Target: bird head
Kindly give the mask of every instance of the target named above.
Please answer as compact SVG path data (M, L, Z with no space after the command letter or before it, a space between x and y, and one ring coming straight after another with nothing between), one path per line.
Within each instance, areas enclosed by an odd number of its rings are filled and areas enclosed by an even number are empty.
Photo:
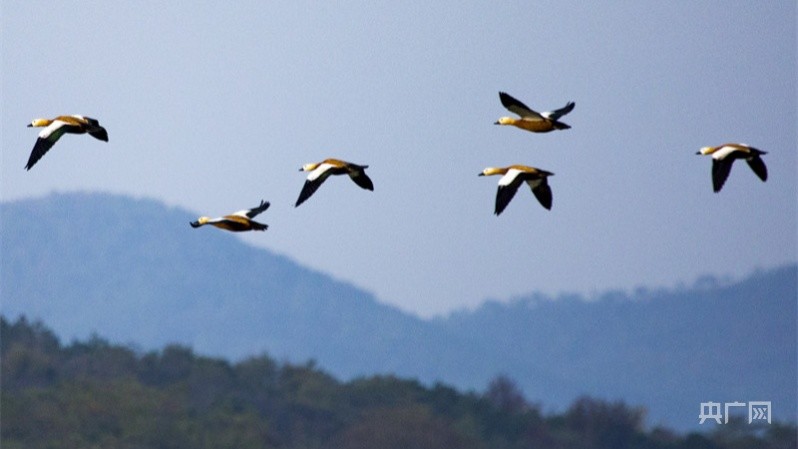
M191 226L195 228L199 227L206 224L210 221L210 217L205 216L201 216L203 217L199 217L196 221L190 223Z
M708 155L713 153L716 149L713 147L703 147L695 154L700 155Z
M320 164L321 163L309 163L304 165L298 170L301 171L312 171L316 169Z
M501 168L493 167L487 167L477 176L488 176L497 175L501 174L502 175L506 173L506 170Z
M26 126L28 127L45 127L49 125L52 121L48 119L42 118L39 118L32 120L33 121Z

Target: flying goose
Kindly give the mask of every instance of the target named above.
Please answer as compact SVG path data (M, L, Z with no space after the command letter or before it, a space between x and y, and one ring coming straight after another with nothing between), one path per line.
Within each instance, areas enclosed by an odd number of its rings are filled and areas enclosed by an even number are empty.
M359 165L336 159L325 159L324 161L316 163L311 163L303 165L299 171L310 172L296 202L295 207L297 207L309 198L330 175L341 175L346 174L359 186L364 189L372 191L374 190L373 184L370 178L366 175L365 170L369 165Z
M499 92L500 99L504 107L510 111L519 115L521 118L503 117L499 118L494 124L499 125L511 125L531 132L542 133L558 130L570 129L570 125L557 121L560 117L567 114L573 110L575 103L569 102L562 108L552 111L539 113L531 109L521 102L508 94L504 92Z
M61 137L64 133L81 134L88 133L97 139L108 142L108 135L106 130L99 124L98 120L80 115L72 115L68 116L59 116L53 119L36 118L27 127L45 127L39 134L38 138L30 155L25 169L29 171Z
M526 182L541 205L549 211L552 206L552 193L547 181L547 177L554 175L553 173L533 167L522 165L512 165L504 168L490 167L484 169L478 176L504 175L499 179L494 212L497 215L501 214L513 198L522 183Z
M266 210L271 204L262 200L261 199L260 206L251 209L238 211L226 216L216 218L212 218L205 216L200 217L195 221L189 223L193 228L197 228L207 224L229 231L237 232L246 231L265 231L268 227L268 225L256 222L251 219Z
M720 191L729 175L733 162L737 159L745 159L749 166L753 171L763 182L767 180L767 169L760 156L767 153L745 144L735 143L727 143L716 147L703 147L695 154L702 155L711 155L713 160L712 173L713 188L716 193Z

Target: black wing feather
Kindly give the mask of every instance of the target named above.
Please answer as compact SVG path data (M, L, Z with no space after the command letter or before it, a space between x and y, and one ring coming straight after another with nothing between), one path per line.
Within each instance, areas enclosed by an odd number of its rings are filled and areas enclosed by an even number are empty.
M364 189L372 191L375 190L371 179L366 175L364 171L360 170L355 172L350 172L350 178L359 186Z
M548 210L550 210L552 206L553 195L550 187L548 184L546 178L540 180L538 185L534 187L530 184L531 189L533 193L541 205Z
M551 112L549 115L550 119L555 121L564 115L568 114L573 110L575 106L575 102L568 102L564 107Z
M494 215L500 215L514 197L522 181L518 178L509 184L502 186L500 185L497 190Z
M754 172L763 182L767 180L767 169L762 159L757 154L756 156L745 159L749 166Z
M102 141L108 142L108 135L106 129L102 127L97 127L95 128L90 128L87 132L93 137Z
M713 188L716 193L721 190L731 170L734 159L728 158L727 159L721 160L713 159L712 172Z
M520 116L526 116L530 114L530 113L539 115L540 114L530 108L520 101L516 99L510 95L504 92L499 92L501 102L504 107Z
M305 201L315 193L326 178L327 177L320 177L313 181L307 180L306 181L294 206L297 207Z
M257 207L249 210L246 214L247 217L251 219L268 209L270 205L270 203L263 200L261 200L260 205Z
M43 138L38 138L32 151L30 155L26 166L25 167L26 170L30 170L46 153L50 150L57 140L50 140Z

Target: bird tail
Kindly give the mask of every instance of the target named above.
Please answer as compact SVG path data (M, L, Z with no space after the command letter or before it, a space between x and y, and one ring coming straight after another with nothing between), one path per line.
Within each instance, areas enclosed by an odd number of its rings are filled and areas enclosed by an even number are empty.
M571 126L565 123L563 123L558 121L554 121L553 124L554 128L558 130L564 130L569 129L572 127Z
M253 221L251 221L252 229L254 231L264 231L268 229L268 225L260 223Z

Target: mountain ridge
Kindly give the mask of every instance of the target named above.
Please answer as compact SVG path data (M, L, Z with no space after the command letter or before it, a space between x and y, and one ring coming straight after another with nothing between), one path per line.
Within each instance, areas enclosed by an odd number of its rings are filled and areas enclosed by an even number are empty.
M795 265L761 271L739 281L719 283L707 276L691 288L608 292L588 302L578 295L526 295L507 303L487 302L472 311L460 311L426 320L381 303L369 293L222 232L195 232L187 227L194 214L150 200L110 194L72 193L0 204L2 223L2 313L44 320L62 338L83 338L95 332L115 341L152 349L171 343L187 344L200 353L237 359L264 352L293 361L313 360L343 379L385 372L429 382L443 381L465 389L482 389L495 375L506 374L516 379L529 397L555 407L565 406L581 393L651 405L651 417L679 427L695 425L699 402L709 400L760 400L760 396L778 396L791 420L795 415L795 350L784 354L784 346L795 347L795 309L798 269ZM708 380L712 372L725 380L716 385ZM725 322L729 330L711 328Z

